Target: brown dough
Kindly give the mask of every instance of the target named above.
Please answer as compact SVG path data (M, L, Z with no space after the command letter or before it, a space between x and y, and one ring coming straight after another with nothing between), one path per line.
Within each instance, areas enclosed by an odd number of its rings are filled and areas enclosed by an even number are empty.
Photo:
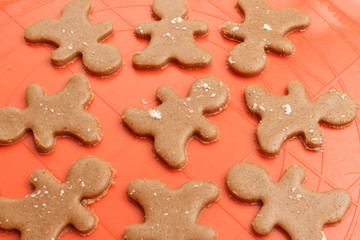
M318 240L327 239L321 229L327 224L336 223L342 219L347 211L351 204L351 197L349 193L342 189L334 189L330 191L322 193L313 192L303 187L302 184L305 178L305 171L300 165L292 165L286 171L279 182L273 182L264 168L259 165L252 163L239 163L230 169L227 176L227 186L232 196L238 200L253 203L261 201L263 205L253 221L252 225L256 233L263 235L269 234L275 226L278 226L287 232L292 240Z
M179 170L187 164L186 151L187 144L194 135L198 137L207 144L218 139L218 132L216 126L203 116L205 115L214 114L223 110L226 106L228 102L229 96L227 87L220 81L214 78L203 78L197 80L192 84L187 98L182 98L175 93L171 88L163 86L158 89L156 95L161 105L153 109L147 109L129 108L124 111L122 115L122 119L125 125L138 136L154 136L154 148L155 152L167 165L173 169Z
M93 95L90 86L86 77L80 74L75 74L69 79L67 84L64 89L55 94L50 96L46 96L45 91L41 86L35 84L29 86L26 90L26 96L27 108L23 110L11 107L0 108L0 144L12 144L19 140L29 131L33 132L37 150L41 153L49 153L53 151L55 147L55 137L66 135L75 137L84 144L89 146L96 145L101 139L101 135L99 123L95 117L85 110L90 103Z
M151 38L148 46L143 50L136 53L133 58L133 66L139 69L157 69L165 67L167 63L172 61L186 68L201 68L209 66L212 60L212 56L208 51L201 48L195 42L194 37L198 37L206 35L209 30L208 24L204 21L200 20L185 20L188 10L187 0L154 0L152 8L154 15L160 20L155 22L148 22L137 24L135 31L136 35L143 38Z
M98 220L96 216L87 208L87 204L98 200L105 195L107 191L113 182L113 177L114 173L109 164L100 159L90 156L79 160L72 165L68 172L64 183L60 183L51 173L46 170L37 170L32 173L29 180L34 187L34 192L20 199L16 199L0 198L0 228L8 230L16 229L20 231L22 240L54 240L59 238L70 224L81 234L89 234L96 228Z
M57 67L62 67L74 60L79 56L82 56L83 63L86 70L93 74L103 76L108 76L115 73L120 69L122 62L121 56L119 51L114 45L100 43L112 34L113 30L113 26L111 22L107 21L103 21L95 25L90 23L89 17L92 7L91 0L75 0L63 8L60 19L43 19L27 28L24 33L25 39L30 43L48 43L59 47L51 53L51 62Z
M316 101L312 102L308 99L304 86L299 81L292 81L287 85L288 95L284 96L276 96L267 92L261 87L257 85L250 85L245 88L245 97L248 109L253 114L259 117L261 120L256 130L256 135L259 145L260 150L265 156L272 157L278 154L283 144L287 139L298 136L302 137L307 148L314 150L318 150L322 148L324 144L324 138L319 124L324 124L336 128L341 128L347 126L355 119L357 112L357 105L353 98L342 92L336 91L332 91L322 94Z
M137 224L128 226L124 234L124 239L131 240L142 239L173 240L190 240L194 239L205 240L217 240L217 234L212 227L198 224L198 219L202 211L208 206L219 199L220 195L220 190L214 183L208 182L192 181L186 183L176 190L169 189L165 184L157 180L134 180L128 185L127 193L130 198L141 205L145 213L145 222L142 224Z
M222 33L225 37L235 41L242 41L238 45L233 48L228 56L228 63L230 68L236 73L243 76L254 76L260 73L265 69L266 63L266 51L270 51L277 54L287 56L293 54L295 51L293 43L284 36L295 30L304 30L310 23L310 16L306 13L297 9L287 8L279 10L272 10L268 4L263 0L238 0L237 5L240 10L244 15L244 19L243 23L227 22L222 28Z

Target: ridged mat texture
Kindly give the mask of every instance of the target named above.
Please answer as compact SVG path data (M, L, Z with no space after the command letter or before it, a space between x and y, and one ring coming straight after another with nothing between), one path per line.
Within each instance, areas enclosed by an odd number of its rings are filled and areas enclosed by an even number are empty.
M172 63L164 70L148 71L135 70L132 65L132 55L147 46L148 40L137 38L133 32L137 23L154 20L150 8L152 0L93 0L92 22L96 23L102 20L110 20L114 26L114 34L104 42L117 46L122 55L124 64L118 73L106 79L99 78L85 72L80 59L60 69L54 68L49 59L53 47L49 45L26 45L23 35L24 29L42 18L59 18L60 10L71 0L0 0L0 107L10 106L25 108L25 90L28 85L36 83L44 87L49 95L55 93L65 86L68 79L75 73L82 73L88 77L94 93L94 99L87 111L98 117L102 127L103 139L96 147L83 147L71 138L58 138L55 151L48 155L38 155L31 134L14 145L0 147L0 197L20 198L32 191L27 180L31 172L40 168L48 169L59 179L64 179L67 170L73 162L88 155L93 155L111 163L117 172L116 182L102 200L89 206L99 218L98 228L90 235L81 239L121 239L126 226L143 222L143 214L139 207L131 202L126 195L126 187L134 179L159 179L174 189L191 180L212 181L222 189L221 199L202 214L199 223L210 225L217 231L219 240L288 239L287 235L277 229L265 238L257 236L252 229L251 222L259 209L259 205L249 205L237 202L230 198L225 186L225 176L229 169L237 163L245 161L258 163L266 169L274 180L278 180L288 166L298 164L305 166L307 175L304 186L315 191L325 191L338 187L346 189L352 195L352 205L341 223L323 228L328 240L360 240L360 117L350 126L341 130L324 127L325 145L323 151L317 152L306 150L299 139L288 140L277 157L269 159L260 155L254 136L258 120L247 112L244 97L244 87L250 84L259 84L273 94L283 95L289 81L298 80L304 84L311 100L332 89L343 91L351 95L360 105L360 2L356 0L282 0L268 0L269 5L274 9L290 7L305 11L311 15L311 26L304 32L294 32L287 37L295 43L296 53L290 57L281 57L269 53L266 70L256 77L246 78L234 74L227 66L226 56L237 43L222 37L219 27L228 21L242 22L242 18L237 8L235 0L188 0L189 6L188 19L203 19L209 23L210 33L205 37L196 38L197 44L213 53L213 63L209 68L198 70L185 70ZM190 86L197 78L210 76L215 77L224 82L230 89L230 101L228 107L220 114L208 117L218 128L220 133L219 141L206 145L194 139L188 146L188 165L181 171L170 171L154 156L152 140L136 138L121 123L121 114L126 107L151 108L156 107L155 92L158 87L168 85L184 98ZM0 231L0 239L19 239L18 233ZM78 235L71 230L62 236L62 240L79 239Z

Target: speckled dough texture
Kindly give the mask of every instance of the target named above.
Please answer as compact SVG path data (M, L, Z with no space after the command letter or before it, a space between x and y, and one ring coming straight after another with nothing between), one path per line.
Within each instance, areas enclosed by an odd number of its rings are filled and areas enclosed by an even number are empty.
M349 193L342 189L334 189L330 191L321 193L314 192L303 187L302 184L305 178L305 170L300 165L293 165L289 167L283 175L279 182L273 182L264 168L259 165L252 163L239 163L232 167L228 173L226 181L228 189L233 197L238 200L253 203L260 201L262 202L262 206L252 223L254 231L261 235L268 235L276 225L287 232L292 240L320 240L327 239L321 229L327 224L336 223L342 219L347 211L351 204L351 197Z
M96 228L98 220L96 216L87 208L87 204L98 200L105 195L111 185L112 185L114 172L108 163L95 157L90 156L79 160L72 165L68 172L64 183L59 182L48 170L37 170L32 173L29 179L30 183L34 186L34 192L20 199L11 199L0 197L0 228L8 230L17 229L21 234L21 240L53 240L58 239L68 226L72 225L80 234L89 234Z
M40 153L46 154L53 151L56 143L54 139L58 136L73 136L85 145L90 146L96 145L100 141L102 136L98 120L91 114L85 110L92 100L93 95L90 86L86 77L80 74L75 74L69 79L67 84L64 89L53 95L46 96L45 91L42 87L36 84L30 85L26 90L26 96L27 108L23 110L13 107L8 107L0 108L0 144L5 145L14 143L21 139L27 132L32 131L37 149Z
M229 21L222 26L222 35L232 40L241 42L231 50L228 56L228 63L230 68L236 73L243 76L254 76L260 73L265 69L267 60L266 51L281 55L287 56L293 54L295 50L293 43L284 36L295 30L303 30L309 26L310 22L310 16L306 13L297 9L287 8L279 10L272 10L268 4L262 0L238 0L237 5L239 9L244 15L244 19L243 23L238 23Z
M312 102L308 99L304 86L299 81L290 81L287 87L288 95L284 96L276 96L267 92L261 87L257 85L250 85L245 88L245 99L249 111L261 119L256 131L256 136L260 150L265 156L272 157L279 153L284 142L290 138L300 136L308 149L315 150L320 150L324 144L324 137L319 123L336 128L341 128L347 126L356 118L357 112L357 105L353 98L347 94L343 92L333 90L322 95Z
M218 139L218 129L203 115L208 115L217 113L223 110L227 105L229 98L228 88L219 80L215 78L202 78L195 81L191 86L187 98L183 98L178 95L170 88L166 86L161 87L156 91L156 96L161 103L158 107L151 109L126 108L122 115L123 123L132 131L137 135L142 137L151 136L154 138L154 149L156 154L172 169L178 170L184 167L187 163L186 148L188 143L193 136L197 136L201 140L206 143L212 142Z
M220 190L215 184L210 182L192 181L186 183L176 190L170 189L162 182L157 180L134 180L129 185L127 191L128 196L134 201L140 204L145 213L145 222L142 224L137 224L128 226L124 234L124 239L128 240L145 239L170 240L190 240L194 239L213 240L217 240L217 234L211 226L197 224L198 219L202 211L208 206L219 199L220 195Z
M80 56L82 56L83 65L87 71L93 74L103 76L108 76L116 72L121 68L122 60L119 50L115 46L108 44L100 43L112 34L113 30L113 26L111 22L107 21L103 21L96 24L91 24L89 20L89 15L92 9L92 5L90 0L75 0L63 8L60 18L56 19L43 19L27 28L24 33L25 40L30 43L48 43L59 47L51 53L51 61L55 67L63 67Z
M182 67L189 68L201 68L209 66L212 60L211 54L197 45L194 38L206 35L209 30L208 24L204 21L200 20L185 20L188 12L187 0L154 0L152 8L153 13L159 21L141 23L136 26L135 32L137 36L144 38L150 38L149 45L143 50L135 53L133 57L133 66L139 69L157 69L165 67L170 62L175 62Z

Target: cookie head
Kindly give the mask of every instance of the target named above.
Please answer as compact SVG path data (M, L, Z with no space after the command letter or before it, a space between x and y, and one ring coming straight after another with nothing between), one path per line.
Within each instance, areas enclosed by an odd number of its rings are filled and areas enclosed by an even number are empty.
M226 181L227 187L234 198L247 202L252 202L262 200L267 192L272 186L272 181L265 169L258 165L253 163L239 163L231 168L227 174Z
M320 109L321 113L320 122L330 126L339 127L345 126L350 124L355 118L357 113L357 108L358 108L356 103L352 97L343 92L333 90L329 92L322 94L315 102L316 106L318 104L322 106Z
M170 0L172 1L166 0L154 0L154 2L152 6L152 10L155 16L160 19L167 18L175 18L179 17L184 19L187 15L188 9L188 5L186 0Z
M21 139L24 134L25 134L27 130L25 126L24 121L25 118L21 111L21 110L11 107L7 107L5 108L1 108L0 111L0 144L4 144L4 145L13 143Z
M203 108L203 113L210 114L215 113L219 111L223 108L225 108L229 98L228 89L223 83L215 78L210 77L208 78L203 78L199 79L192 84L189 90L189 96L194 102L198 102Z
M68 172L66 179L66 181L72 184L72 186L80 192L80 198L86 198L93 199L99 197L99 194L103 194L103 193L112 183L112 179L113 173L111 167L105 162L98 158L89 156L85 158L78 160L71 168Z

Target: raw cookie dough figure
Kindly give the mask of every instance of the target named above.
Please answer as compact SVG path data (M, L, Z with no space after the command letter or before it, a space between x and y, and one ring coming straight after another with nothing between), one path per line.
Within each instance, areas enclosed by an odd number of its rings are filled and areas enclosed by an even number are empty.
M187 164L186 151L187 144L194 135L204 142L209 143L218 139L218 132L216 126L207 119L204 115L214 114L221 111L226 107L229 97L227 87L220 81L214 78L203 78L197 80L192 84L187 98L183 98L178 95L170 88L166 86L160 87L155 94L162 104L153 109L126 108L122 115L122 119L126 126L138 136L154 136L154 149L157 155L170 167L179 170Z
M40 169L33 172L29 179L30 183L34 186L34 192L20 199L11 199L0 197L0 228L8 230L16 229L20 231L21 235L21 240L54 240L58 238L70 224L82 234L90 234L96 227L98 222L97 218L87 207L87 205L101 198L107 191L113 182L113 171L109 164L95 157L90 156L81 159L74 163L69 170L66 177L65 182L61 183L47 170Z
M303 187L303 183L305 178L305 172L304 168L298 165L291 165L285 172L279 182L273 182L266 170L259 165L252 163L239 163L230 169L227 176L227 186L232 196L239 200L251 203L262 202L262 206L252 223L255 232L264 236L269 234L275 226L279 226L287 232L292 240L320 240L325 239L321 229L327 224L335 223L341 220L344 216L351 204L351 197L349 193L342 189L336 189L326 192L314 192Z
M197 45L194 39L195 36L202 36L207 34L209 29L208 25L205 21L199 20L185 20L188 12L187 0L154 0L152 10L155 16L161 20L154 22L149 22L141 23L136 26L135 32L139 37L146 38L151 38L147 47L143 50L136 53L133 57L133 65L139 69L157 69L165 67L167 63L173 61L186 68L201 68L209 66L212 60L212 56L208 51L201 48Z

